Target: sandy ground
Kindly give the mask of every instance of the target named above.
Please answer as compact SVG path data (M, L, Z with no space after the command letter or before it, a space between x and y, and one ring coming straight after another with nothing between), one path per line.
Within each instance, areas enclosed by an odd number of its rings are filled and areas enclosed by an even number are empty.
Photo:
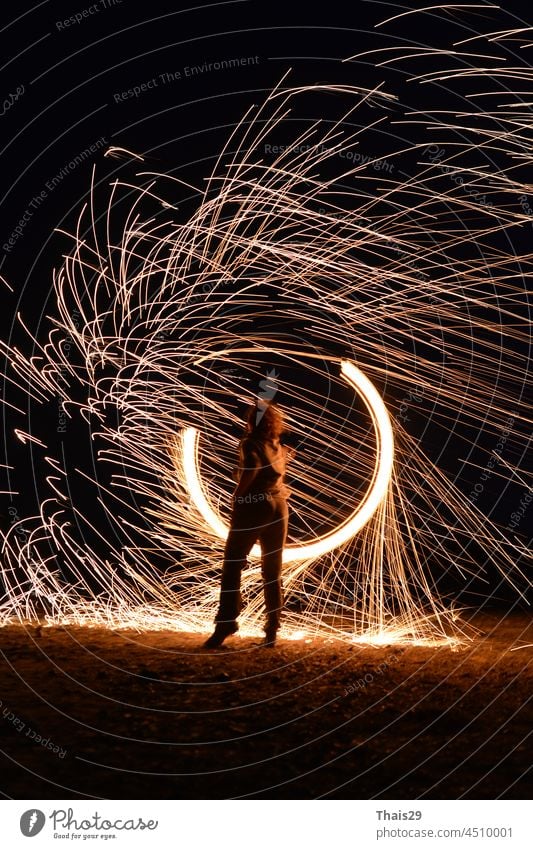
M532 618L523 613L506 615L490 612L472 619L483 635L465 648L384 647L380 649L315 640L309 643L283 640L275 650L258 649L257 640L233 637L222 650L206 652L200 635L168 632L135 633L73 627L34 628L10 627L0 629L2 667L0 705L1 789L6 797L32 799L103 798L354 798L530 798L532 792L531 741L532 648L511 649L533 642Z

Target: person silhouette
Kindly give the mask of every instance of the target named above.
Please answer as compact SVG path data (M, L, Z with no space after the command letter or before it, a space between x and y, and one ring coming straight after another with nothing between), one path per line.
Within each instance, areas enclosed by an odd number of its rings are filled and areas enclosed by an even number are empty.
M238 630L237 619L242 607L241 588L241 574L252 547L258 540L261 548L261 566L266 614L264 646L271 647L275 645L283 604L283 595L281 578L282 556L288 528L288 499L291 493L285 482L286 465L295 452L280 443L280 437L286 428L282 411L272 401L260 399L249 407L246 417L245 433L239 444L239 466L236 473L237 486L232 497L231 523L225 546L222 570L219 607L215 617L215 630L203 645L208 648L219 647L226 638Z

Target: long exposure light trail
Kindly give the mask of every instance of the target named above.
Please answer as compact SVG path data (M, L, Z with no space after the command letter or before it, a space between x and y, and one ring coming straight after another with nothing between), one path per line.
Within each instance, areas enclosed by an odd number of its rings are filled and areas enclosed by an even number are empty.
M294 546L286 546L283 553L283 562L311 561L319 558L344 544L357 534L372 517L386 496L390 483L393 468L394 446L393 430L387 410L374 386L354 364L344 360L341 365L342 374L363 399L372 418L376 434L377 450L375 467L369 489L362 501L342 524L333 531L309 542ZM198 459L198 432L193 428L186 428L182 434L181 459L186 486L196 508L218 537L225 540L228 533L228 525L223 522L210 504L201 483ZM250 553L257 558L261 556L261 549L256 544Z
M490 483L531 487L530 475L522 468L533 421L529 402L531 325L524 282L532 272L530 182L533 130L528 96L521 89L533 81L528 64L504 64L513 29L484 34L486 53L395 44L349 57L345 62L372 61L381 73L407 75L412 102L402 105L393 89L395 77L367 89L352 84L288 86L288 73L258 107L250 107L228 138L202 188L178 168L172 175L147 170L145 156L120 147L109 148L105 165L114 168L108 185L94 169L89 202L81 207L74 232L59 231L70 245L54 274L45 339L19 320L28 347L0 342L5 361L6 408L19 449L25 448L42 483L36 515L20 517L15 506L2 540L1 624L23 620L117 628L208 630L217 604L223 542L227 533L236 452L246 405L256 397L274 397L283 406L297 451L289 470L291 521L283 575L286 604L282 634L367 642L458 643L472 635L451 589L501 582L523 600L530 585L527 569L531 558L521 525L507 526L487 509ZM256 551L243 575L242 635L261 632L261 579ZM455 109L443 102L442 81L459 89ZM58 418L54 434L48 432L39 406ZM297 111L312 99L323 121ZM419 60L416 76L404 70Z

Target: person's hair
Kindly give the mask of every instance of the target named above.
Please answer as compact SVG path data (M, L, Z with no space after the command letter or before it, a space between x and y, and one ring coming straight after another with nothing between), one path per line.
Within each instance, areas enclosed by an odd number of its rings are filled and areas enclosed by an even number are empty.
M253 437L265 440L278 438L281 434L287 430L283 413L279 407L270 401L260 400L248 408L246 416L246 434Z

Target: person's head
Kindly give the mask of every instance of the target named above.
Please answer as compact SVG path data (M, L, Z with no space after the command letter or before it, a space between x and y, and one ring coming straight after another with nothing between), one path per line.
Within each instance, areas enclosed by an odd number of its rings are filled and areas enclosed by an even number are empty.
M266 440L278 438L286 429L283 413L280 408L270 401L259 399L256 403L251 405L248 409L246 416L246 433L260 439Z

